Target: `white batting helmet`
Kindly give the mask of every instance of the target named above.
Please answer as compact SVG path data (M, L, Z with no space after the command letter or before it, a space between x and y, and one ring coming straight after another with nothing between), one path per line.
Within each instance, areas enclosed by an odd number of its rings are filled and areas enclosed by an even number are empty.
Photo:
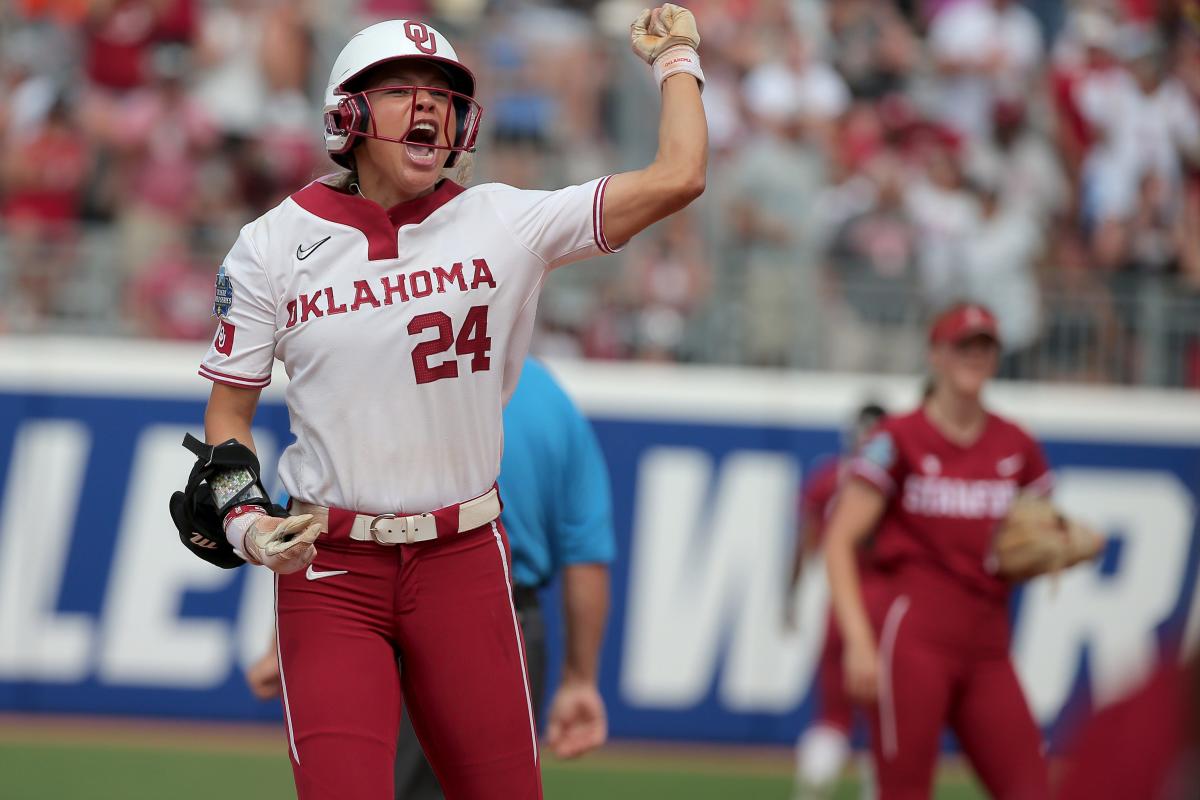
M445 166L452 166L459 152L473 152L482 108L475 99L475 78L469 69L461 63L454 49L441 33L419 21L398 19L374 24L357 33L340 52L332 68L324 99L325 141L329 156L341 166L349 167L347 155L359 137L398 141L375 134L369 97L361 91L348 91L346 87L371 68L387 62L405 59L421 60L438 66L449 77L453 107L458 111L454 143L450 146L432 144L427 146L452 151Z

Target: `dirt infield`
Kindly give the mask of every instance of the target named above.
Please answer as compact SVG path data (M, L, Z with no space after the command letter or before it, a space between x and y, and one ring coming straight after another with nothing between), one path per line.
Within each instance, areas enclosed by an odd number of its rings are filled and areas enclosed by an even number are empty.
M0 714L0 744L89 746L158 750L273 755L287 748L282 727L279 723L226 723L145 718L57 715ZM619 763L623 770L660 771L673 765L684 771L702 773L708 769L715 773L753 775L791 775L793 751L786 747L667 743L619 740L588 756L587 765L598 768Z

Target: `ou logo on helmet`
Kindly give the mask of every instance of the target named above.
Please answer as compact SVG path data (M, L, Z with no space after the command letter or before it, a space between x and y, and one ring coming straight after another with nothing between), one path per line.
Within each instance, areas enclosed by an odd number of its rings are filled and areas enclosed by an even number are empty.
M434 55L437 50L436 37L425 24L414 21L406 21L404 28L406 37L412 42L419 51L427 55Z

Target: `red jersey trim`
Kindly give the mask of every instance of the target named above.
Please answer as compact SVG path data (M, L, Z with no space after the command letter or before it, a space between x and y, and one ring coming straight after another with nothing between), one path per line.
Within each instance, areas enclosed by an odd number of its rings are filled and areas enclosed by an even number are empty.
M271 383L271 375L264 378L248 378L232 375L215 370L202 363L197 373L202 377L214 382L238 388L263 388Z
M373 261L398 258L397 230L404 225L421 223L436 210L464 192L465 188L447 179L442 179L431 193L394 206L386 210L369 199L334 188L318 179L292 195L291 199L306 211L325 220L357 229L365 236L368 246L368 260Z
M856 458L851 465L851 474L864 480L873 485L887 495L891 495L895 488L895 481L886 471L875 464L862 458Z
M603 200L606 187L612 175L600 179L595 191L593 203L593 225L594 239L597 246L604 253L612 254L617 251L609 246L603 232Z
M231 509L225 516L222 524L227 527L232 521L246 514L261 515L267 515L263 507L256 505L238 505Z

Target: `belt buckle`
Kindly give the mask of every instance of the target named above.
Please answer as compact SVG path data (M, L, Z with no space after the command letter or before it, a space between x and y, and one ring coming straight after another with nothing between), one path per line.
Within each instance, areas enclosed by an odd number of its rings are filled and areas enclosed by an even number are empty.
M378 544L385 545L391 545L395 543L382 541L379 537L379 531L376 526L382 520L393 520L397 519L397 515L389 513L384 513L373 518L368 529L368 532L373 540ZM407 525L405 528L407 537Z

